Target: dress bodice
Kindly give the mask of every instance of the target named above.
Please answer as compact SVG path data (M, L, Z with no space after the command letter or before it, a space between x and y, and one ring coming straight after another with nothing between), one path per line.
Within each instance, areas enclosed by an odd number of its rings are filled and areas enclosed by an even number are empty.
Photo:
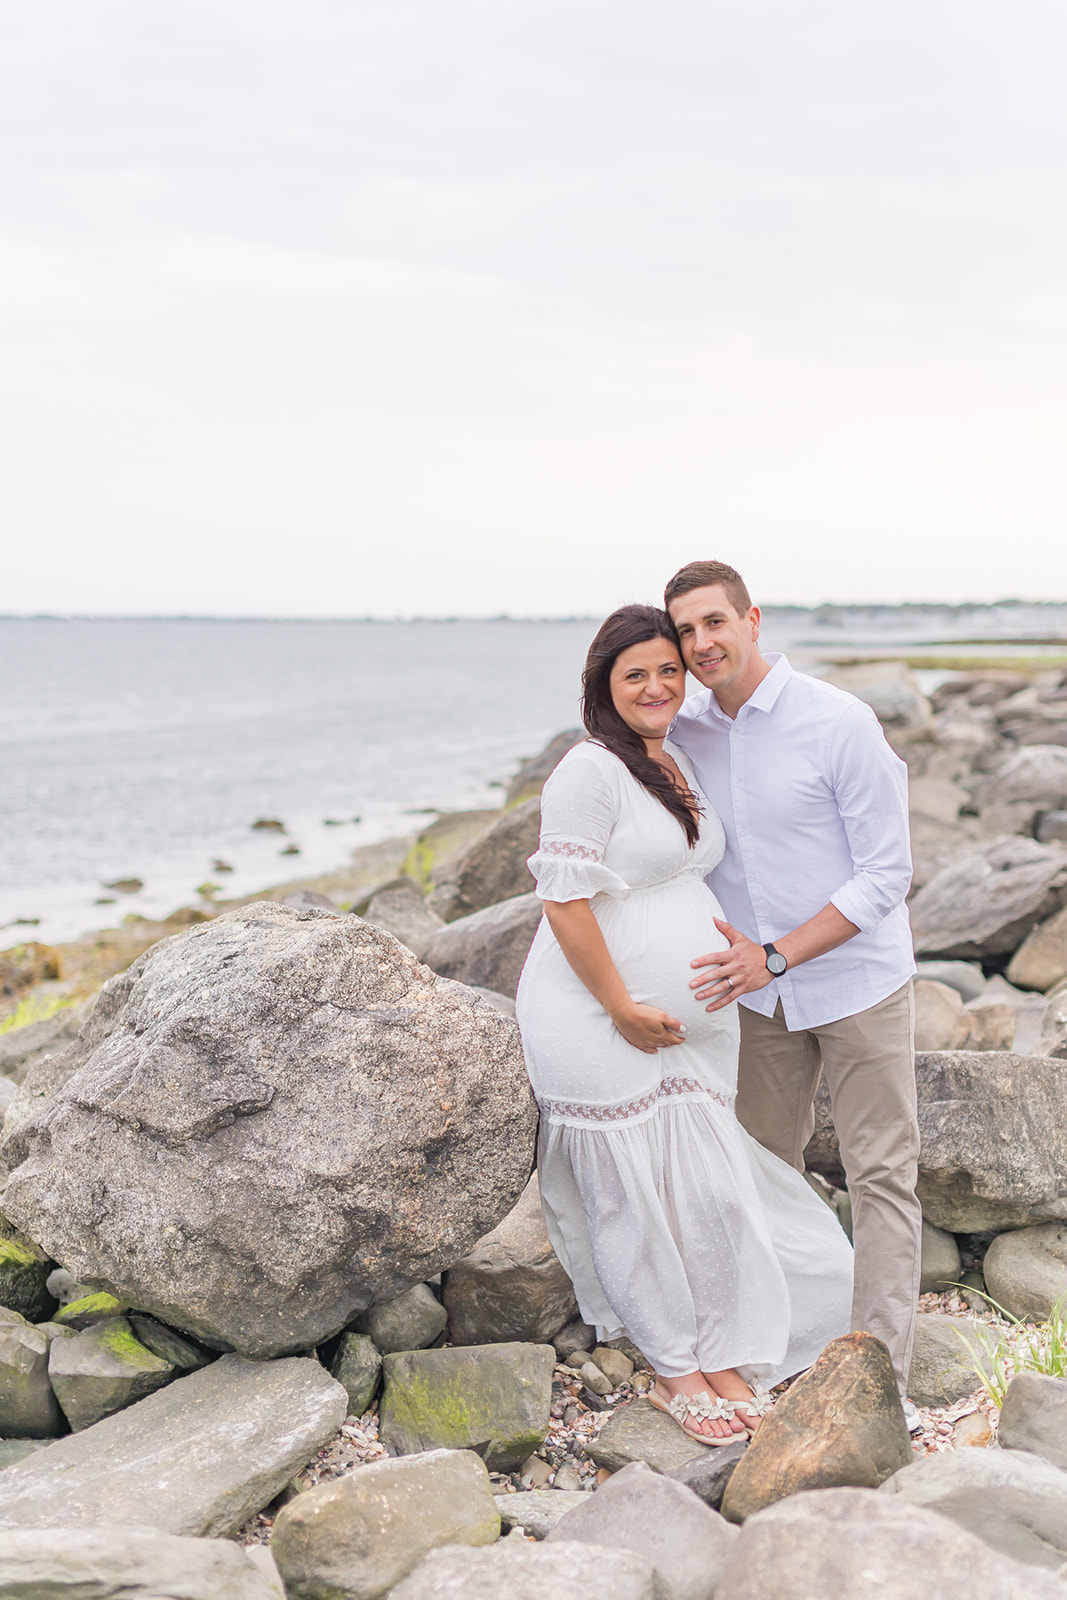
M720 821L697 786L692 767L685 753L668 742L666 746L701 806L698 842L691 848L681 824L630 772L620 759L598 744L587 742L571 748L547 781L542 796L542 819L539 849L529 862L540 898L557 902L596 897L599 893L620 899L637 890L662 887L676 880L703 879L722 858L726 842Z

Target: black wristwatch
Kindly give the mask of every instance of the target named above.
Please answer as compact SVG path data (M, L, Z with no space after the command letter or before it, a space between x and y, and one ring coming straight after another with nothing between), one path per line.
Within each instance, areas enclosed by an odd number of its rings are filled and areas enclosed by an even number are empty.
M789 964L787 958L777 950L774 944L769 942L763 945L766 957L767 969L774 977L778 977L785 973Z

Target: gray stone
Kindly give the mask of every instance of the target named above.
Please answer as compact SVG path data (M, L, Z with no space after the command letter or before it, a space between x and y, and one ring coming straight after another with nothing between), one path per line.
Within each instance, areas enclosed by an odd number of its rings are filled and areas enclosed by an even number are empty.
M1016 1025L1012 1048L1014 1053L1023 1055L1049 1053L1038 1048L1038 1042L1048 1005L1047 998L1018 988L1011 984L999 973L987 980L982 996L964 1005L967 1013L996 1004L1007 1004L1016 1013Z
M167 1363L178 1372L194 1371L210 1363L216 1357L214 1352L209 1353L183 1337L174 1330L148 1317L132 1314L129 1318L130 1325L135 1336L151 1353Z
M546 1537L546 1543L565 1541L628 1551L651 1562L662 1594L673 1600L710 1600L738 1534L685 1485L655 1473L644 1463L634 1463L611 1477L599 1491L566 1515Z
M689 1440L673 1420L651 1406L647 1399L639 1398L617 1408L597 1437L586 1442L586 1452L598 1466L614 1473L634 1462L643 1462L657 1472L670 1475L690 1462L718 1453L726 1447L707 1447Z
M1034 834L1041 843L1060 843L1067 844L1067 809L1052 809L1039 814Z
M980 966L975 963L952 960L939 961L921 961L917 963L917 978L947 985L955 989L965 1003L979 998L985 989L986 980Z
M448 1315L450 1340L459 1346L508 1341L542 1343L552 1340L562 1327L577 1318L578 1310L571 1282L553 1250L545 1226L535 1172L514 1210L465 1257L448 1270L443 1279L443 1299Z
M1014 1008L1006 1004L991 1004L980 1007L972 1005L964 1009L965 1028L958 1048L974 1051L1007 1051L1013 1049L1017 1027L1017 1015Z
M701 1456L695 1457L670 1473L672 1479L686 1485L706 1504L716 1510L720 1508L729 1481L746 1450L748 1439L742 1436L727 1446L704 1448Z
M609 1346L597 1346L592 1352L590 1360L608 1380L611 1391L618 1390L621 1385L628 1382L633 1376L635 1365L624 1353Z
M997 1554L968 1533L925 1508L870 1490L843 1487L795 1495L752 1517L742 1528L714 1600L850 1600L918 1600L932 1594L943 1600L1062 1600L1062 1587L1056 1579Z
M506 794L506 805L511 807L540 793L548 777L568 750L576 744L584 741L587 736L585 729L578 728L565 731L555 736L538 755L523 762L518 771L509 784Z
M550 1596L552 1600L668 1600L656 1586L650 1564L628 1552L566 1544L530 1543L509 1538L486 1550L452 1546L432 1551L416 1570L393 1590L389 1600L544 1600Z
M53 1268L46 1281L46 1287L50 1295L62 1306L86 1297L93 1292L90 1286L78 1283L65 1268Z
M908 1396L918 1405L930 1407L947 1406L979 1389L982 1381L976 1367L990 1373L988 1344L998 1342L992 1329L969 1318L932 1313L918 1316L914 1348L908 1383Z
M292 1358L260 1363L230 1354L86 1430L59 1440L35 1456L8 1468L0 1477L0 1528L141 1524L172 1535L227 1537L271 1500L336 1433L348 1410L346 1393L315 1360Z
M981 835L977 819L963 816L951 823L913 812L910 821L910 838L913 869L912 890L918 891L959 858L966 855L980 841Z
M391 936L357 919L257 902L163 941L106 986L75 1047L45 1062L47 1086L30 1074L20 1090L29 1109L3 1147L12 1171L3 1198L9 1215L80 1279L104 1284L123 1299L210 1344L261 1357L322 1344L373 1302L392 1298L458 1259L510 1209L530 1174L536 1118L516 1025L461 986L437 979Z
M475 985L470 985L471 991L485 1000L497 1010L508 1017L515 1018L516 1014L516 1008L514 999L490 989Z
M1013 952L1035 923L1052 914L1061 903L1055 891L1066 881L1067 853L1059 846L1037 844L1036 840L1005 835L981 844L948 865L915 894L909 906L916 954L981 961Z
M1067 1470L1067 1381L1035 1372L1021 1372L1011 1380L1001 1410L997 1439L1002 1449L1015 1450L1038 1457L1060 1470Z
M46 1439L16 1438L0 1438L0 1471L46 1447L50 1441Z
M923 1505L952 1521L1011 1559L1042 1567L1058 1568L1067 1558L1067 1473L1034 1456L1017 1451L993 1450L960 1450L930 1456L913 1462L882 1485L882 1492L895 1494L915 1505Z
M915 1048L922 1051L949 1050L961 1047L967 1032L962 999L956 989L943 983L920 978L914 982L915 1016Z
M520 975L541 918L542 906L536 895L527 893L454 921L431 938L421 952L422 961L437 973L469 985L489 987L514 999Z
M582 1363L579 1372L585 1388L595 1395L603 1397L613 1392L615 1386L599 1366L590 1360Z
M494 1497L504 1532L517 1527L538 1540L544 1539L550 1530L571 1510L587 1499L587 1492L582 1490L566 1491L553 1489L536 1489Z
M994 1302L1014 1317L1042 1321L1048 1318L1057 1306L1067 1301L1067 1227L1055 1221L1000 1234L991 1243L983 1263L983 1271L988 1292Z
M322 909L336 916L347 915L329 896L302 886L286 894L282 903L288 907L300 911L314 909Z
M1011 752L1004 756L982 790L981 804L1017 804L1031 802L1035 808L1055 809L1067 806L1067 750L1057 745L1032 744L1025 748Z
M922 1251L920 1285L920 1294L941 1292L960 1281L961 1261L958 1244L953 1234L938 1228L924 1220L922 1227Z
M957 822L962 807L970 803L970 795L960 784L948 778L926 775L911 777L909 784L909 808L911 812L950 824Z
M300 1494L278 1513L270 1546L290 1600L337 1600L338 1596L377 1600L414 1569L425 1554L442 1545L484 1546L498 1540L500 1523L485 1464L472 1452L440 1450L407 1459L378 1461Z
M434 869L435 890L430 899L431 905L438 906L449 922L515 897L532 893L534 881L526 865L527 859L537 850L540 825L540 798L534 797L524 801L492 822L485 832ZM448 894L446 911L442 891Z
M67 1594L74 1600L175 1600L278 1600L278 1591L239 1547L226 1541L165 1537L153 1532L112 1529L75 1530L50 1528L6 1533L0 1549L0 1597L4 1600L60 1600Z
M45 1020L24 1025L0 1036L0 1075L17 1083L21 1082L30 1066L50 1055L60 1052L75 1038L90 1009L91 1003L87 1001L77 1006L66 1006Z
M926 1217L937 1227L956 1233L1013 1228L1067 1216L1067 1061L1002 1052L919 1053L916 1063L921 1144L917 1191Z
M46 1334L12 1313L0 1323L0 1437L47 1439L65 1430L64 1420L49 1381L48 1370L49 1339Z
M372 1403L380 1385L382 1357L371 1337L362 1333L345 1332L341 1338L330 1369L332 1375L345 1389L349 1399L348 1410L350 1415L362 1416Z
M560 1361L565 1361L574 1352L589 1353L596 1344L596 1330L578 1317L569 1322L552 1338L551 1342Z
M1007 969L1007 978L1014 985L1047 993L1067 978L1067 907L1033 930L1016 952Z
M492 1470L507 1471L519 1466L544 1440L549 1425L555 1353L551 1346L514 1343L402 1353L383 1358L383 1392L380 1404L380 1437L389 1450L404 1455L441 1447L475 1450Z
M867 1332L856 1332L830 1342L813 1367L779 1397L772 1411L765 1416L728 1484L722 1502L723 1516L738 1523L775 1502L804 1491L836 1487L874 1488L914 1458L887 1346Z
M1063 982L1050 992L1047 999L1037 1040L1033 1047L1034 1053L1061 1058L1067 1057L1067 982Z
M132 1404L169 1382L175 1374L172 1365L156 1356L138 1341L124 1317L113 1317L81 1330L69 1339L55 1339L50 1346L49 1377L53 1391L73 1431L77 1432Z
M371 898L364 914L364 920L387 931L415 953L420 954L425 943L446 923L427 903L419 887L411 880L405 880L400 884L381 890Z
M447 1311L427 1283L419 1283L398 1297L372 1305L357 1318L353 1325L354 1331L368 1335L382 1355L398 1351L422 1349L432 1344L444 1332L448 1319Z
M47 1283L53 1264L35 1242L10 1224L5 1217L0 1216L0 1305L16 1312L34 1323L48 1318L56 1308L56 1302L47 1290Z

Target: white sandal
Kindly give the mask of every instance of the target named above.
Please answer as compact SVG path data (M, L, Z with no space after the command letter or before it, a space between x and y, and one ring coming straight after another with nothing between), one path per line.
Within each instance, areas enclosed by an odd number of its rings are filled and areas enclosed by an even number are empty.
M743 1414L741 1419L750 1435L754 1433L759 1421L773 1409L774 1399L757 1377L750 1384L754 1398L750 1401L738 1401L732 1402L733 1411L737 1413L747 1413L757 1420L750 1425Z
M678 1393L668 1402L658 1397L654 1388L649 1390L647 1398L652 1406L670 1417L687 1437L698 1443L713 1447L728 1445L746 1436L732 1432L724 1436L708 1435L693 1431L685 1425L688 1417L700 1421L731 1421L737 1408L735 1403L716 1396L714 1402L705 1390L694 1396Z

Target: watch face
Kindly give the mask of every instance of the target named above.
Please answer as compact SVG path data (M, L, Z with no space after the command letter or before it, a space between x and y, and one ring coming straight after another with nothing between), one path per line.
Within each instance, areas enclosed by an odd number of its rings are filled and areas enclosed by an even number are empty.
M785 972L788 964L786 958L778 952L774 952L767 955L767 966L769 971L775 976L780 975Z

